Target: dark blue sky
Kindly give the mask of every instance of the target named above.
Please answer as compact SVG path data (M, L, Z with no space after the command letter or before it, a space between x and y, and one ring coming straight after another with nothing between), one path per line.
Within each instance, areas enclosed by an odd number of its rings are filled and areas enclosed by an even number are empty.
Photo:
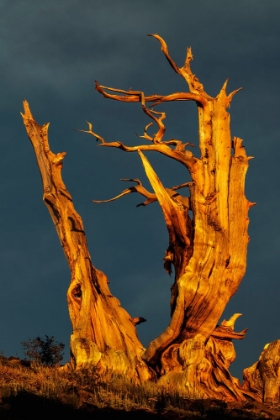
M66 151L63 173L64 180L83 219L93 262L109 276L111 289L131 315L145 317L148 321L138 327L139 335L145 346L165 328L169 321L169 303L171 280L163 268L163 256L168 244L168 236L161 212L157 204L136 208L142 198L134 194L113 203L101 205L93 204L91 199L105 199L116 195L127 186L119 178L139 178L149 187L138 156L113 149L98 148L93 137L77 132L72 128L86 129L85 119L93 123L93 129L108 140L120 140L127 144L137 144L136 132L141 134L148 121L139 104L124 104L104 99L94 89L94 79L109 87L141 89L147 94L166 94L187 89L184 80L173 71L162 54L158 42L145 34L157 33L164 38L175 61L182 66L187 46L191 46L194 54L193 69L210 95L216 96L226 78L230 76L229 89L245 88L233 98L231 106L232 135L243 138L247 153L256 157L250 163L246 186L247 198L259 204L250 211L248 266L246 275L237 293L228 305L223 318L229 318L235 311L244 314L236 323L236 330L249 329L245 340L236 343L237 360L232 367L233 374L240 376L242 369L256 361L264 345L280 337L279 326L279 264L280 258L279 189L280 37L280 0L191 1L143 0L82 0L27 0L23 2L7 0L0 4L1 84L0 141L1 235L0 264L2 289L0 295L0 349L7 355L22 355L20 342L38 335L54 335L57 340L67 343L66 360L71 329L66 301L70 273L52 222L43 202L41 181L34 154L21 120L22 100L27 99L35 119L41 124L50 122L49 139L53 152ZM197 123L196 106L192 103L170 103L160 107L167 112L167 136L197 143ZM185 182L189 179L185 169L163 157L148 153L148 157L166 187Z

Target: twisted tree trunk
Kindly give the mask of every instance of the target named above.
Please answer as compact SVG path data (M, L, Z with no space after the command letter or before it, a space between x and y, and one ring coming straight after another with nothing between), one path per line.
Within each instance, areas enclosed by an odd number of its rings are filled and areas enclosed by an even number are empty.
M142 381L151 377L151 371L142 360L144 349L137 336L136 325L139 319L130 317L128 313L121 307L119 300L112 295L108 286L108 280L105 274L93 266L88 248L82 219L75 209L72 198L61 177L61 170L65 153L54 154L49 148L47 131L49 123L39 127L32 115L28 103L24 101L23 121L35 152L43 184L43 199L50 213L71 271L71 280L67 295L69 311L73 330L70 342L72 367L81 367L91 365L99 367L100 371L113 370Z
M127 152L138 152L151 185L154 192L147 191L138 179L123 180L137 183L112 199L95 202L100 203L112 201L130 193L138 193L145 197L144 206L157 201L161 207L169 234L169 242L164 259L164 267L170 275L174 267L174 283L171 290L171 320L167 329L144 349L137 337L135 326L142 318L132 319L110 292L106 276L92 265L87 246L82 220L74 208L72 199L61 178L61 170L64 153L55 155L49 149L47 135L47 125L40 127L33 119L28 104L24 102L24 124L34 148L43 182L44 194L43 198L50 212L71 270L71 282L68 292L68 302L73 331L71 339L72 365L77 367L89 364L121 372L136 380L145 380L157 377L160 385L175 389L191 398L211 397L229 400L260 399L261 382L256 380L255 369L245 372L246 379L243 387L230 375L229 366L236 357L232 339L244 339L246 331L234 332L234 323L241 314L234 314L229 320L217 325L228 302L237 290L245 273L248 241L248 210L255 204L248 201L243 190L249 160L241 139L230 135L230 118L227 110L234 95L239 90L226 94L227 80L216 97L209 96L190 68L190 63L193 58L189 48L183 67L179 68L170 57L166 43L157 35L153 35L160 43L162 50L175 72L182 76L188 84L189 92L179 92L166 96L156 95L146 96L140 91L127 91L105 87L96 82L96 88L104 97L124 102L141 102L143 111L153 122L147 125L141 138L146 140L145 145L127 146L120 142L107 142L99 135L93 132L91 122L88 130L79 130L90 134L100 141L101 146L118 148ZM169 101L191 101L196 103L198 111L200 156L196 157L185 147L194 145L175 139L163 140L165 129L163 121L166 117L164 112L147 107L147 101L155 105ZM156 151L183 164L190 174L192 181L168 188L164 187L142 151ZM184 187L189 187L189 196L183 196L177 191ZM158 130L150 136L147 130L154 122ZM269 396L278 394L269 391Z
M170 57L166 43L157 35L152 35L160 42L162 50L174 70L186 80L190 91L177 93L166 96L152 95L147 97L140 91L126 91L100 86L96 81L96 89L105 97L124 102L141 102L144 112L157 124L158 130L153 136L148 135L147 130L151 123L146 128L142 137L152 143L131 147L126 146L120 142L107 143L102 137L93 132L91 123L87 132L101 141L101 146L116 147L128 152L138 151L154 192L153 196L145 190L137 179L138 185L124 191L117 198L130 192L138 192L147 198L145 205L157 200L161 206L169 234L169 243L165 257L165 268L169 273L173 264L175 272L174 283L171 292L171 321L166 330L149 345L144 355L144 359L160 376L159 384L174 386L192 397L206 396L243 399L244 392L239 388L238 381L229 374L228 367L235 357L232 339L243 339L247 330L238 333L234 332L234 322L239 313L217 327L218 322L229 300L237 290L245 272L248 241L248 210L255 203L251 203L245 198L244 185L249 159L240 139L230 137L230 118L227 110L234 95L239 89L227 95L226 90L227 80L215 99L206 93L203 86L191 71L190 63L193 58L189 48L184 66L179 68ZM164 112L157 112L146 106L147 102L160 103L173 100L185 101L194 100L198 108L200 157L195 157L180 140L163 140L165 129L163 122L166 116ZM157 151L183 164L189 172L192 182L168 189L163 186L142 151ZM189 197L185 197L174 191L188 185L190 192Z

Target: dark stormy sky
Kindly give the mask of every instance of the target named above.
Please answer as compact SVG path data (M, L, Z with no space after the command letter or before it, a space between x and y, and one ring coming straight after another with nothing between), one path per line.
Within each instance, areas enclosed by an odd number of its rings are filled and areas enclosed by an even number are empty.
M109 140L120 140L127 144L137 144L136 132L141 134L148 121L139 104L123 104L102 98L94 89L94 79L109 87L141 89L147 94L166 94L187 89L184 80L173 71L161 52L158 42L145 35L155 32L164 38L175 61L182 66L187 46L192 46L194 57L192 67L210 95L216 96L226 78L230 76L229 89L244 88L233 100L231 107L232 135L243 138L248 154L253 156L247 177L246 196L259 204L250 211L248 269L240 288L227 307L223 319L238 311L244 315L236 323L236 331L249 327L246 340L236 343L237 360L232 366L232 372L240 377L243 368L256 361L264 345L280 337L279 324L279 266L280 258L279 189L280 39L280 0L191 1L185 0L67 0L29 1L3 0L0 5L1 83L0 139L1 237L0 349L7 355L22 355L20 342L46 333L67 344L65 361L69 353L68 341L71 331L65 295L71 276L53 225L43 202L41 181L34 154L21 120L22 100L26 98L37 121L42 124L50 121L49 138L53 152L66 151L63 172L65 182L83 219L93 262L109 276L111 289L131 315L145 317L148 321L138 327L139 335L145 346L168 325L171 280L163 268L163 256L168 244L167 231L158 205L135 208L142 198L134 194L113 203L101 205L93 204L91 199L105 199L116 195L126 187L119 178L139 178L148 186L139 158L136 154L127 154L119 150L98 147L93 137L77 132L73 128L86 129L85 119L92 122L95 131ZM166 111L167 136L197 143L197 119L195 103L169 103L159 108ZM189 178L185 168L156 154L145 153L166 187L186 182Z

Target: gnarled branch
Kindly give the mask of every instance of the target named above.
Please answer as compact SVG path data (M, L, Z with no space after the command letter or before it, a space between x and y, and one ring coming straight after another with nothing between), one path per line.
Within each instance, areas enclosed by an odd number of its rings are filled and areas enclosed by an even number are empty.
M151 140L152 140L154 144L161 142L164 135L166 129L162 121L166 118L166 116L165 112L158 112L148 108L145 103L145 97L143 92L139 90L139 94L141 97L141 102L143 111L151 118L155 121L158 126L158 130L157 132ZM144 134L149 126L153 125L151 123L145 127ZM157 119L156 115L160 115L159 119L158 117ZM149 141L150 140L150 136L148 136Z
M198 103L202 106L207 105L207 101L204 97L199 94L191 92L177 92L166 96L157 94L145 96L145 102L153 102L152 106L157 105L163 102L180 101L194 101ZM141 102L141 98L139 95L139 91L125 90L114 88L109 87L99 84L98 81L95 81L95 89L104 96L103 97L123 102ZM111 92L122 93L122 95L109 94L106 90Z
M153 37L159 41L161 46L161 50L162 50L169 63L176 73L183 77L186 81L189 87L191 93L202 95L204 98L211 99L211 98L204 90L202 83L200 83L198 79L192 72L190 67L190 63L193 59L191 48L187 48L187 53L184 65L180 69L170 56L166 42L157 34L148 34Z
M119 194L111 199L103 200L93 200L94 203L101 204L111 202L116 200L128 194L132 193L137 192L147 198L147 200L137 205L136 207L143 206L156 202L158 199L155 193L151 193L144 187L139 179L127 179L122 178L121 181L125 181L136 182L137 185L128 188L124 190ZM167 193L177 204L181 205L186 208L189 208L190 205L188 197L183 197L175 191L182 188L187 187L192 183L187 182L170 188L165 188Z
M213 98L204 91L203 85L196 76L196 75L191 72L190 63L193 59L193 55L191 49L192 48L187 48L187 52L185 62L183 66L179 68L170 55L168 49L166 42L157 34L150 34L147 36L152 36L160 42L161 48L165 56L169 63L176 73L183 77L186 81L189 87L190 93L195 94L201 96L201 101L196 101L203 106L207 104L207 100L212 100ZM234 95L239 92L243 88L239 88L231 92L227 97L227 101L228 103L227 105L228 107ZM221 89L225 91L228 80L228 78Z
M142 195L148 199L145 202L138 204L137 207L141 206L145 206L154 202L158 200L157 199L156 194L151 193L144 187L139 179L121 179L121 181L128 181L135 182L138 184L136 185L128 188L124 190L118 195L110 199L104 200L93 200L94 203L101 204L111 202L116 200L128 194L136 192L140 193Z
M156 151L181 163L185 166L191 171L194 165L197 160L189 150L184 149L186 145L194 146L190 143L186 143L184 144L178 140L173 139L167 142L163 142L149 145L127 146L120 141L110 142L106 142L103 137L92 131L92 124L86 121L89 127L89 130L74 129L76 131L83 132L91 135L100 141L100 146L111 147L118 148L127 152L135 152L139 150L144 151ZM167 145L169 144L173 145L176 144L176 146L174 150Z

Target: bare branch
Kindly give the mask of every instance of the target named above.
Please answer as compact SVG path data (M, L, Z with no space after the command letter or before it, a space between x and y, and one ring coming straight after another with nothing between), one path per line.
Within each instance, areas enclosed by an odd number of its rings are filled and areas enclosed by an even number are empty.
M139 138L143 138L149 140L149 141L153 141L153 138L147 134L147 129L151 126L153 125L152 121L151 123L147 124L144 129L144 134L141 136L136 133L136 134Z
M241 87L231 92L228 96L228 102L227 106L229 106L234 95L236 94L244 88Z
M177 146L175 148L176 151L184 151L186 146L190 146L195 148L196 146L192 143L188 142L184 143L181 141L176 139L172 139L170 140L161 142L167 145L173 145Z
M149 109L145 104L145 98L144 93L140 91L138 94L141 95L141 102L143 111L151 118L155 121L158 126L158 130L156 134L152 137L147 134L147 130L153 123L146 125L143 136L136 136L144 138L150 141L153 141L154 144L162 142L162 139L164 135L166 129L162 121L162 120L166 118L166 116L165 112L159 112ZM162 143L174 145L176 146L176 150L180 151L184 151L186 145L191 145L192 147L196 147L191 143L187 143L183 144L180 140L172 139L168 141L165 141ZM158 117L157 119L155 115L160 115L159 119Z
M141 181L137 178L134 179L130 178L122 178L119 180L126 182L134 182L138 185L141 185L142 187L142 185Z
M204 97L199 94L192 92L177 92L166 96L154 94L154 95L145 96L145 102L153 102L152 106L156 105L163 102L178 101L194 101L198 103L202 106L206 105L207 101ZM105 86L101 85L96 81L95 82L96 90L103 95L103 97L123 102L129 102L127 103L136 102L140 102L141 100L138 93L140 91L124 90L118 89ZM109 94L106 90L119 93L123 93L125 95L119 95Z
M137 207L141 206L145 206L154 202L158 200L157 199L156 194L151 193L147 190L143 186L140 180L138 179L121 179L121 181L126 181L135 182L138 184L136 185L128 188L123 191L118 195L110 199L104 200L93 200L93 202L100 204L114 201L128 194L132 193L137 192L143 196L148 199L146 201L137 205Z
M171 66L174 70L177 73L182 76L181 71L179 70L181 70L173 60L169 54L168 48L166 43L159 35L155 34L149 34L147 35L153 37L156 39L160 42L161 46L161 50L164 54Z
M164 135L166 129L162 121L162 120L166 118L166 116L165 112L158 112L150 109L146 107L145 102L145 97L143 92L142 91L138 93L141 97L141 102L143 111L151 118L155 121L158 126L158 130L156 134L154 136L152 140L154 144L157 143L161 142L162 139ZM160 115L159 119L158 117L157 119L156 115ZM147 125L144 129L146 130Z
M183 67L179 68L169 54L168 48L166 43L159 35L155 34L148 34L158 40L161 46L161 49L174 71L178 74L184 78L188 85L191 93L195 93L203 96L204 99L212 99L204 90L202 83L200 83L197 77L192 72L190 67L190 63L193 59L191 48L187 48L187 54L184 65Z
M112 202L132 192L136 192L134 191L132 191L130 187L129 189L127 189L123 191L118 195L110 199L104 200L91 200L95 203L100 204L111 202Z
M169 147L165 144L161 143L150 145L127 146L122 143L118 141L116 142L103 143L99 145L101 146L110 147L114 147L119 148L127 152L146 151L156 151L179 162L183 163L190 171L197 160L190 151L182 151L174 150Z
M181 184L177 186L172 187L171 190L174 191L175 191L182 188L188 187L192 184L194 183L192 182L188 182Z
M86 133L91 135L101 142L100 145L101 146L118 148L127 152L135 152L139 150L144 151L156 151L181 163L185 166L190 170L194 167L193 166L197 160L189 150L185 150L184 147L176 147L174 150L168 146L168 142L163 142L149 145L127 146L120 141L110 142L106 142L103 137L92 131L92 124L88 122L89 130L85 130L75 129L77 131ZM170 144L174 144L182 143L177 140L171 140ZM190 143L186 143L187 145Z
M112 202L122 197L131 193L137 192L148 199L135 207L146 206L157 201L158 201L157 195L155 193L151 193L144 187L139 179L127 179L122 178L121 181L135 182L137 185L128 188L124 190L119 194L111 199L103 200L91 200L95 203L100 204ZM183 206L185 208L189 208L189 197L184 197L174 191L186 187L188 187L192 182L188 182L183 184L169 188L165 188L166 191L170 198L176 203Z
M118 89L109 88L104 86L100 86L96 80L96 89L103 94L103 96L113 99L122 100L129 102L133 101L137 98L139 102L141 101L142 108L145 113L157 123L158 130L153 137L152 137L147 134L147 129L153 124L151 123L145 126L143 137L137 134L137 136L151 141L155 144L162 142L163 137L165 133L166 129L163 121L166 117L165 112L160 111L160 112L149 109L146 105L146 101L150 98L154 101L154 105L156 105L163 101L165 101L167 97L159 97L159 95L152 95L154 96L145 98L144 92L140 91L134 91L130 90L126 91ZM170 141L165 144L177 144L179 152L184 150L184 145L182 148L182 142L173 139L171 143ZM178 99L179 98L175 99L176 95L180 95L186 100L191 100L186 98L185 92L180 94L174 94L169 96L169 101L171 96L173 96L173 100L182 100L182 98ZM120 93L125 93L125 96L111 95L104 91L104 89ZM92 135L92 126L89 125L89 131ZM202 98L197 98L193 100L197 100L199 102ZM99 140L104 143L102 136ZM155 116L159 115L158 118ZM98 137L95 135L96 139Z
M74 129L75 131L82 132L92 135L97 139L95 140L98 140L102 143L100 144L104 144L106 143L103 137L98 135L98 134L92 131L92 123L91 123L87 121L85 122L88 124L89 128L89 130Z

